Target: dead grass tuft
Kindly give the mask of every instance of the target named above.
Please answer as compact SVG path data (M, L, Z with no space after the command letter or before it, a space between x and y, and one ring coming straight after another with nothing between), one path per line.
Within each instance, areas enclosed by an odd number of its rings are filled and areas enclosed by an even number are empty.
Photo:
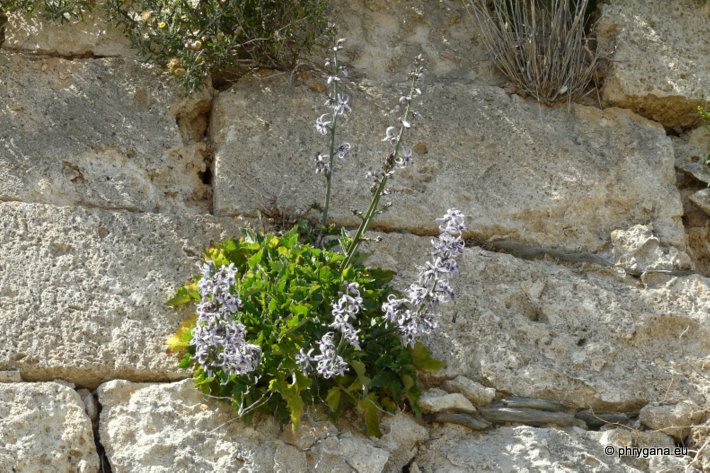
M491 7L487 0L469 0L480 28L483 42L493 57L496 64L507 77L520 91L544 103L549 104L565 99L569 102L585 93L594 75L598 57L590 47L590 41L585 29L586 12L588 0L571 1L567 0L494 0Z

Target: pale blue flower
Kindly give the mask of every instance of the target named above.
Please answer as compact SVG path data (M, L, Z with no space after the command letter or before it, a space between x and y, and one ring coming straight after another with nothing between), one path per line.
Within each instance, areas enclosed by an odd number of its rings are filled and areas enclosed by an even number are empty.
M330 125L331 121L326 121L325 118L329 115L325 114L322 114L316 121L316 126L317 132L323 135L324 135L328 134L329 130L329 126L327 125Z

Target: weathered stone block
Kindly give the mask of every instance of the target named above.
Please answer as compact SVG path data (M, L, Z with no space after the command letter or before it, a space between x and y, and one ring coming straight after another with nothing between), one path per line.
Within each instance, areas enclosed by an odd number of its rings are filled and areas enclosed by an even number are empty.
M35 12L30 14L14 13L10 14L5 28L5 40L1 46L6 49L27 51L37 54L74 57L107 56L123 56L134 57L136 52L130 49L130 43L119 28L106 19L103 10L104 2L99 0L94 7L94 11L85 13L83 21L77 19L61 22L47 20Z
M0 203L0 247L4 250L0 262L0 333L4 333L5 341L0 348L0 370L19 369L26 380L66 379L82 386L95 386L104 379L164 380L184 377L187 373L176 368L177 358L166 353L165 340L186 316L164 306L164 302L195 272L198 255L211 239L217 240L239 233L233 222L219 222L209 217L174 218L155 214L141 214L18 203Z
M460 80L477 84L504 85L505 80L495 67L478 38L478 30L472 13L463 2L448 0L433 2L426 0L346 0L338 3L332 14L332 20L338 27L338 37L346 39L341 57L349 64L353 77L366 79L375 82L391 82L398 79L412 67L413 60L419 53L424 56L428 76L443 80ZM314 59L319 63L331 52L323 51L322 56Z
M679 442L683 442L690 432L691 427L699 423L703 418L705 410L692 401L684 401L674 405L666 405L650 404L643 407L639 413L639 420L650 429L657 430L673 437Z
M22 383L0 384L0 471L7 472L42 473L50 471L60 473L96 473L100 467L94 441L91 422L84 410L84 406L78 393L72 389L57 383Z
M662 242L684 248L685 236L681 222L682 208L675 182L672 145L661 127L621 108L602 111L588 107L575 107L573 114L561 109L549 109L506 96L502 89L455 84L424 84L423 104L415 106L427 117L407 135L406 145L414 150L414 166L398 170L390 186L393 208L375 220L375 228L429 234L437 232L434 219L453 206L470 216L470 234L485 239L507 239L539 246L597 251L609 244L611 230L650 223ZM322 113L322 98L301 84L289 85L284 77L265 78L246 78L216 99L210 129L216 152L215 211L221 215L255 215L258 210L275 206L286 212L304 211L324 197L323 177L314 173L314 153L328 149L316 132L313 121ZM341 161L336 158L331 209L335 222L355 226L360 221L350 213L353 208L365 210L370 196L366 170L378 170L390 150L381 140L387 126L396 124L399 110L389 108L398 96L394 88L369 88L367 94L355 92L352 102L354 113L341 122L342 139L353 144L353 155Z
M602 13L597 29L600 49L609 60L610 69L604 83L603 98L607 104L631 109L670 128L683 128L698 122L697 107L710 102L710 44L701 32L707 30L710 12L703 3L692 0L620 0L601 5Z
M188 120L178 124L182 116L191 114L182 105L183 91L161 79L156 70L122 58L67 61L63 59L12 54L0 51L0 142L0 200L9 200L157 212L207 212L211 204L211 190L200 177L206 170L207 146L187 137ZM198 109L210 101L208 95L185 101L187 108Z
M378 473L382 471L389 457L389 452L360 435L349 432L339 433L329 422L332 432L324 432L303 448L280 439L290 433L281 431L277 422L270 418L261 418L253 424L241 422L230 405L205 396L194 387L193 380L185 380L179 383L159 384L147 384L113 381L101 385L98 390L99 400L103 407L100 423L100 438L115 473L149 470L157 472L188 471L208 471L225 472L240 471L261 472L284 471L310 471L319 472L348 471L354 467L357 471ZM391 448L399 448L402 442L394 441ZM302 429L310 430L309 421Z
M690 399L701 405L707 402L707 354L710 349L710 279L696 275L670 278L652 288L642 289L634 278L620 276L612 270L587 270L557 265L548 261L529 261L472 247L466 250L459 266L460 276L453 281L458 299L442 307L438 328L425 340L436 357L446 362L446 367L435 374L433 380L443 380L462 375L513 394L559 401L582 408L620 411L637 409L651 401L677 402ZM396 286L402 290L416 278L415 265L424 265L431 247L428 238L389 234L382 243L372 245L371 262L399 271Z
M536 428L524 426L514 427L502 427L489 431L482 435L477 433L473 434L467 429L455 426L445 426L433 429L432 440L421 449L415 460L421 471L442 471L462 473L509 471L557 471L561 472L588 471L638 472L634 468L624 465L617 457L606 455L597 440L599 432L587 432L577 428L572 428L563 430L552 428Z

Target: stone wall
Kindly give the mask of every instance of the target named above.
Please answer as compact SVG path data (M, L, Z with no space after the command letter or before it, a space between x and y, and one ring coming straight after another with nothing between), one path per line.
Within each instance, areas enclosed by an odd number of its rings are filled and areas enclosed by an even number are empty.
M373 247L373 262L397 270L399 284L405 285L425 259L436 216L455 206L469 216L468 242L457 283L459 298L443 312L441 327L426 343L447 368L422 379L424 418L402 412L383 419L383 438L367 438L354 417L334 424L314 408L296 433L264 417L245 425L227 405L201 395L163 344L185 315L168 310L162 303L192 272L204 246L274 216L304 213L323 191L312 169L312 155L321 145L313 127L325 94L318 60L295 73L267 71L245 76L219 91L210 88L191 98L155 68L140 64L122 36L98 15L61 27L12 14L3 29L0 70L0 334L0 471L31 472L263 472L710 471L710 225L706 170L700 162L710 148L710 134L696 122L695 107L710 100L710 45L699 30L710 24L710 7L696 0L616 0L601 8L598 32L607 70L600 103L549 108L512 94L482 48L473 18L462 2L451 0L346 0L332 14L346 40L344 54L351 65L352 115L344 125L354 151L336 175L335 221L353 226L351 208L364 206L362 175L381 160L383 131L397 116L395 107L411 57L423 53L427 66L420 109L425 117L413 130L414 165L397 176L392 187L393 208L375 222L384 242ZM606 447L690 447L687 456L620 457L603 451Z

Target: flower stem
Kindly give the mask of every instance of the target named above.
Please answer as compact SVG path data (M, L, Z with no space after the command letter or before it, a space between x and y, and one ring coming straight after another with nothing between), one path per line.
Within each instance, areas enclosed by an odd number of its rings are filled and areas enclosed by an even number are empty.
M385 189L388 179L388 175L394 166L401 147L401 144L405 129L409 127L404 125L408 120L411 108L412 97L416 88L418 76L414 75L412 79L406 107L402 120L403 124L401 126L394 145L394 150L388 157L385 162L384 169L384 174L373 196L368 209L353 239L346 252L346 258L341 266L341 271L349 266L371 223L375 215L382 195Z
M328 168L326 171L326 193L321 224L317 241L317 246L319 246L323 236L324 228L326 227L329 209L331 197L333 166L335 151L335 147L337 120L338 115L337 108L334 108L330 133L329 162ZM333 62L334 71L332 77L334 77L333 84L333 91L332 100L337 102L339 89L337 77L339 65L337 51L337 46L334 51Z

